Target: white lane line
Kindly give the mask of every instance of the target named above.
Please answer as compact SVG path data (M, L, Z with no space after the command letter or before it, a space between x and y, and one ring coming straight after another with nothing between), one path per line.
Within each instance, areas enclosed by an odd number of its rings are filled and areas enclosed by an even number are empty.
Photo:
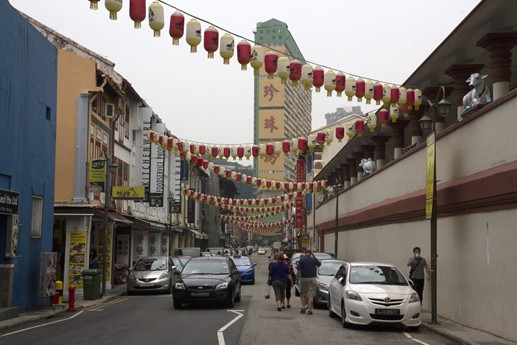
M227 324L221 328L217 331L218 343L220 345L225 345L224 335L223 332L243 316L244 314L240 312L244 312L244 310L227 310L236 314L237 314L237 316Z
M3 337L19 333L38 328L46 326L53 324L59 323L61 322L70 320L78 316L84 312L82 311L80 311L68 318L55 321L39 325L27 328L12 332L1 335L0 334L0 338Z
M406 337L414 341L423 345L431 345L427 343L426 343L415 338L406 332L402 332Z

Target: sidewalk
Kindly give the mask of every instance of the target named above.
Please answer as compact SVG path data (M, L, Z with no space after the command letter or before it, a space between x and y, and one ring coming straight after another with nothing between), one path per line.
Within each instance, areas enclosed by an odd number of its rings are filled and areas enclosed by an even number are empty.
M439 325L430 325L431 316L430 312L424 311L422 315L422 326L445 337L461 344L470 345L517 345L517 343L496 336L482 331L467 327L447 319L439 317L438 319ZM68 302L62 304L30 311L12 319L0 321L0 335L6 329L26 323L39 320L51 318L55 315L68 312ZM84 300L80 299L75 302L75 310L95 306L114 299L120 296L126 292L126 284L113 287L115 288L108 290L105 297L95 300Z
M450 320L444 318L438 317L438 325L434 325L430 324L431 318L431 313L425 310L422 315L422 326L445 337L461 344L470 345L498 345L502 344L507 345L517 345L516 343L479 330L467 327Z
M68 311L69 305L68 303L62 303L62 304L43 307L20 314L18 317L6 320L0 321L0 335L6 329L30 322L44 319L48 319L58 314L65 313L74 313ZM106 295L99 299L95 300L89 300L77 299L75 302L75 310L79 310L85 308L98 305L114 299L126 292L126 284L115 285L114 288L106 291Z

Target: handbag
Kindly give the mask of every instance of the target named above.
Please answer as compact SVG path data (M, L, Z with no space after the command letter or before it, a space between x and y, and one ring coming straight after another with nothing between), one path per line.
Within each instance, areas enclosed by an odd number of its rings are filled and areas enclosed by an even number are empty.
M267 285L271 286L272 285L272 281L271 276L268 276L267 283Z
M264 298L266 299L270 299L270 291L271 287L270 285L266 285L264 289Z

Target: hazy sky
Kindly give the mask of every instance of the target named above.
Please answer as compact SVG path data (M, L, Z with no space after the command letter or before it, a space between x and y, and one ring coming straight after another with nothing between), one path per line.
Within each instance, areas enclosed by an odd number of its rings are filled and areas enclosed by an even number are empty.
M89 10L89 0L9 0L13 6L44 24L114 62L116 71L125 77L178 137L200 142L219 143L251 143L253 139L253 73L251 68L242 72L235 56L228 65L224 65L217 51L215 59L208 59L201 43L196 54L192 54L183 36L179 46L173 46L168 31L168 19L175 10L164 5L166 25L160 38L155 38L146 20L140 30L135 30L129 16L129 0L125 0L116 22L111 20L102 0L97 11ZM401 84L469 13L480 0L438 0L428 1L410 0L318 1L300 0L292 1L264 0L257 2L230 0L165 1L186 12L252 40L256 23L275 18L287 24L305 58L310 61L352 74L364 76L371 79ZM326 125L324 115L341 107L358 105L347 101L345 97L326 97L325 92L313 93L312 124L313 129ZM209 25L202 22L202 31ZM185 15L186 22L192 17Z

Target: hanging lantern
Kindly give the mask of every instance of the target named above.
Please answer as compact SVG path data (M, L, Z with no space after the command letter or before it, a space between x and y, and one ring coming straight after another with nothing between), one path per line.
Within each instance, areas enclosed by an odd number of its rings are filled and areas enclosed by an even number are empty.
M201 160L203 161L203 169L207 170L209 167L209 161L205 160Z
M227 33L225 33L220 39L220 55L223 59L223 64L229 64L230 59L233 57L234 53L234 38L231 34Z
M399 89L397 86L391 86L390 91L390 95L391 101L390 99L391 104L396 104L398 103L400 94Z
M282 150L286 156L287 155L290 153L291 147L291 142L288 140L284 140L282 143Z
M365 83L365 92L364 97L366 100L366 104L371 104L371 99L373 99L374 95L374 85L372 81L368 80Z
M219 150L218 146L215 146L211 147L211 154L213 158L216 158L219 154Z
M278 142L278 141L274 143L274 151L276 156L279 157L282 152L282 142Z
M141 27L141 22L145 19L147 10L146 7L146 0L130 0L130 17L134 22L134 28L136 29L140 29Z
M325 141L328 147L329 146L333 140L333 131L330 129L326 129L325 134Z
M336 87L336 75L334 71L332 70L328 70L324 75L324 87L327 92L327 97L331 97L332 95L332 91L334 91Z
M261 46L255 45L254 45L251 52L251 57L250 64L254 69L254 75L259 75L260 71L260 69L263 65L264 57L264 50Z
M346 87L346 76L342 72L338 72L335 77L335 91L337 92L337 96L340 97L342 96L342 92L345 91Z
M123 1L121 0L105 0L105 5L106 9L110 12L109 18L112 20L117 20L117 13L121 10L123 5Z
M348 125L346 133L350 141L352 139L355 134L355 124L352 124Z
M246 175L239 172L237 172L235 176L235 180L238 181L245 181L246 179Z
M304 152L307 148L308 142L306 138L298 138L298 150L302 152Z
M251 58L251 45L249 42L245 40L241 40L237 45L237 57L238 61L241 65L241 70L247 70L247 64L250 62Z
M260 144L259 145L259 154L260 158L264 158L264 157L266 153L266 145L262 143Z
M157 1L155 1L150 5L149 6L149 25L152 30L153 28L153 36L156 37L160 37L160 32L164 27L165 24L164 19L164 11L163 7L161 3Z
M307 146L309 150L311 153L316 145L316 134L309 134L307 144Z
M381 124L381 127L384 128L387 124L389 120L389 111L385 108L384 108L379 111L379 120Z
M237 149L237 156L241 161L244 156L245 150L243 146L238 146Z
M231 178L232 174L232 170L228 168L227 170L226 168L225 175L228 180L229 179Z
M422 91L419 89L414 89L415 98L414 105L415 109L418 110L419 110L420 106L422 103L423 102L422 97Z
M293 138L291 141L291 149L293 154L297 154L299 149L298 148L298 140L297 138Z
M232 146L231 149L231 156L233 160L234 158L234 161L237 157L237 148L236 146Z
M406 104L407 100L407 90L405 87L401 86L399 89L399 98L398 103L400 107L402 107Z
M196 53L197 51L197 47L201 42L201 25L199 21L195 19L191 19L187 24L186 38L186 42L191 46L190 52L192 53Z
M376 102L376 105L380 105L381 101L383 98L383 87L381 83L377 82L373 85L373 98Z
M335 135L338 140L338 142L342 142L342 138L343 139L345 134L345 130L344 127L339 126L335 128Z
M98 10L98 2L101 0L89 0L90 2L90 9L93 10Z
M199 154L204 156L205 154L206 156L206 150L207 152L206 146L204 144L200 144L198 147L198 150Z
M214 170L214 163L212 162L211 161L208 165L208 169L213 172Z
M175 45L179 45L179 39L183 36L184 32L184 27L185 21L184 17L182 13L178 11L176 11L171 15L170 19L169 34L172 38L173 39L172 44Z
M412 110L415 100L415 91L412 89L407 89L407 96L406 103L408 106L409 110Z
M251 154L255 159L259 156L260 152L260 149L258 145L252 145L251 150Z
M359 137L362 137L365 129L365 125L364 120L360 120L362 119L355 121L355 130Z
M382 100L384 107L388 107L389 104L391 99L391 86L388 84L384 84L383 87L383 96Z
M280 190L281 188L281 183L280 181L276 181L275 184L275 189Z
M253 181L253 177L251 176L247 176L246 183L249 185L251 185Z
M275 148L273 143L269 143L267 144L266 145L266 152L267 156L271 156L274 155L275 151Z
M320 88L324 85L324 70L319 66L318 66L313 69L313 84L315 88L316 92L320 92Z
M348 101L352 101L354 95L356 95L356 79L352 76L348 76L346 80L346 82L345 93L348 98Z
M309 64L304 64L302 67L302 75L301 82L304 86L304 90L309 91L313 83L313 67Z
M399 108L398 104L394 103L393 102L390 106L390 116L392 123L395 123L399 116Z
M251 150L252 150L250 145L246 145L244 148L244 157L245 155L246 159L249 159L251 156Z
M277 53L273 51L268 51L264 56L264 67L267 74L268 72L268 79L273 79L278 67L278 53Z
M316 138L315 140L318 145L323 145L325 142L326 133L324 132L319 132L316 134Z
M256 181L256 186L259 187L260 187L262 183L262 179L261 178L257 178ZM261 200L263 200L262 198Z
M170 153L173 149L173 139L172 137L168 137L167 140L167 149Z
M214 59L214 52L217 51L219 43L219 36L218 31L215 27L211 26L209 26L204 32L204 36L203 41L205 50L208 52L208 58L212 59L213 57Z
M226 176L226 168L224 167L220 167L220 173L219 175L223 177Z
M230 147L226 146L223 149L223 155L227 160L231 155L231 151Z
M290 62L289 67L289 78L294 86L298 86L298 82L301 78L302 74L302 64L297 60L295 59Z
M402 106L402 111L404 118L410 117L409 116L410 108L408 104L407 103Z
M173 149L175 154L178 154L178 145L177 147L179 140L176 138L174 138L173 141Z
M373 112L369 113L368 114L368 118L367 125L370 130L370 131L372 134L377 126L377 118L375 113Z
M200 157L197 157L197 165L200 169L203 165L204 160Z
M285 85L287 78L289 78L290 72L290 62L289 58L285 56L282 56L278 58L277 69L277 74L280 79L281 79L281 83Z
M358 98L358 102L362 102L362 98L366 95L366 83L362 78L358 78L356 82L356 97Z
M193 165L197 165L197 160L198 160L197 156L191 156L190 152L189 151L190 159L190 163Z

